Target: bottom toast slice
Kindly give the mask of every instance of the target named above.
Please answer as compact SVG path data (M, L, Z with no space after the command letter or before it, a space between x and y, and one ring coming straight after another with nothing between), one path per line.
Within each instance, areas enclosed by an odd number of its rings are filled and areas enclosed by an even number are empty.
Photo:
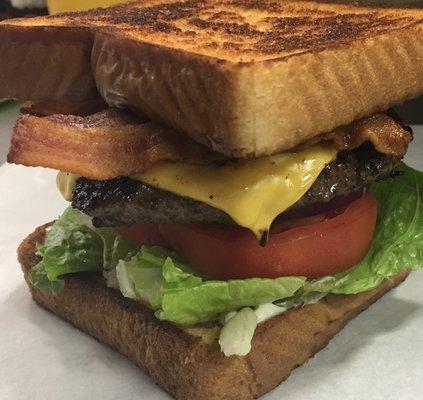
M149 374L156 383L178 400L244 400L256 398L268 392L288 377L293 369L303 364L326 345L350 320L404 280L410 271L406 270L372 291L355 295L329 295L315 304L290 310L259 325L253 339L251 352L245 357L225 357L217 344L218 328L208 327L185 329L156 319L151 310L141 304L125 298L117 291L107 288L102 278L94 275L76 275L66 279L65 289L57 296L28 284L33 298L41 306L51 311L97 339L112 346ZM26 280L31 269L40 259L35 253L35 244L43 242L47 225L37 228L18 248L18 255Z

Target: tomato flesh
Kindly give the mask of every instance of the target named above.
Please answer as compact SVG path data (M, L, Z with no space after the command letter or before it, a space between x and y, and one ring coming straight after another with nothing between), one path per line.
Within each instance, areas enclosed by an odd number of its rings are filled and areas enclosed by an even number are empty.
M213 278L225 280L238 278L242 279L255 277L268 278L275 278L283 276L305 276L309 278L316 278L341 272L353 266L363 259L367 252L373 238L377 215L377 203L374 195L366 194L334 210L327 210L323 213L299 218L280 219L272 227L267 246L261 247L251 231L236 226L196 224L178 224L158 225L144 224L128 228L119 228L119 232L139 244L158 245L172 248L184 256L193 267Z
M167 248L168 246L167 242L165 242L159 230L158 225L154 224L139 224L132 226L127 227L121 226L116 228L119 234L126 237L131 241L137 244L151 246L161 246Z

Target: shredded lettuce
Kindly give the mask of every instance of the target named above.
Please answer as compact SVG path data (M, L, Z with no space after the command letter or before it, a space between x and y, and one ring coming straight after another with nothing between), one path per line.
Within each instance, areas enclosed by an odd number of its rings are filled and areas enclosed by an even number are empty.
M47 234L45 243L38 248L43 260L32 270L30 281L38 287L58 292L63 288L65 275L80 272L103 272L109 286L117 288L127 297L144 301L154 310L157 318L183 325L194 325L218 320L228 313L250 308L255 309L262 304L273 303L281 307L288 307L305 298L318 298L326 293L349 294L371 290L379 285L384 279L392 277L405 268L417 269L423 267L423 174L403 165L398 169L403 173L400 177L373 184L370 189L376 196L379 204L378 220L374 239L367 255L361 262L346 272L312 281L302 277L284 277L276 279L255 278L251 279L222 281L210 279L199 273L179 255L158 247L135 247L111 229L98 229L93 227L88 217L72 208L67 209Z
M247 307L242 309L230 318L224 325L221 330L219 338L219 344L225 356L230 356L234 355L245 356L251 351L251 343L258 321L256 313L250 308Z
M251 349L251 341L254 335L255 330L258 324L276 316L285 313L288 309L316 303L327 294L325 293L309 292L299 291L302 295L297 295L286 300L283 305L276 305L273 303L264 303L255 308L244 308L237 312L229 312L223 319L222 324L223 326L220 333L218 341L222 351L227 356L235 355L242 356L248 354Z

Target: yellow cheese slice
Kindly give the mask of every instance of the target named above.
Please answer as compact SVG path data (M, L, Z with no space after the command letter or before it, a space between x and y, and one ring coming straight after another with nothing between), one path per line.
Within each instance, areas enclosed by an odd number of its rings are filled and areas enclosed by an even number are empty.
M151 186L173 192L179 195L195 199L208 204L227 213L236 223L253 231L258 238L268 231L273 220L280 214L300 199L308 190L326 165L336 157L336 150L330 146L319 144L295 153L285 153L254 159L241 160L229 162L221 166L211 165L195 165L184 163L161 162L144 172L133 177Z

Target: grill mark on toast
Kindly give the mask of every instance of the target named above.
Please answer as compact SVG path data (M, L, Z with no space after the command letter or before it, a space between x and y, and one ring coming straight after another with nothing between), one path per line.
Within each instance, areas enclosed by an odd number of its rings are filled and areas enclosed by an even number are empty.
M225 59L235 59L242 62L258 59L268 59L278 57L286 58L299 53L319 51L326 48L335 47L374 37L398 29L423 23L420 10L412 11L405 9L398 15L398 8L392 12L389 8L380 8L372 6L352 6L336 5L324 2L259 0L148 0L123 4L106 9L96 9L81 13L69 13L43 18L47 25L49 20L68 20L68 24L77 24L96 30L116 31L122 34L149 40L155 43L212 55Z
M196 15L201 9L204 2L200 0L189 0L185 1L170 2L153 6L141 7L136 7L128 9L124 4L110 9L109 13L103 11L105 10L97 9L94 11L99 19L112 24L129 24L134 27L141 26L150 26L159 21L173 21L191 17ZM125 10L125 12L121 12L121 8Z
M209 29L215 31L232 35L245 36L254 37L262 34L263 32L254 28L248 23L238 24L240 23L224 22L215 22L208 20L203 20L199 18L192 18L189 22L193 25L199 28L204 29Z
M234 0L229 2L228 1L228 5L249 10L263 10L267 11L278 12L282 11L283 7L281 3L276 2L272 1L252 0Z
M364 14L359 17L355 14L348 14L336 16L318 18L300 17L278 18L272 21L273 30L261 33L252 47L255 50L266 53L276 53L288 50L302 50L315 51L333 45L346 44L357 39L369 37L369 30L372 36L385 33L391 29L391 25L394 21L388 17L381 17L373 13L369 14ZM405 18L402 18L404 22L409 21Z

